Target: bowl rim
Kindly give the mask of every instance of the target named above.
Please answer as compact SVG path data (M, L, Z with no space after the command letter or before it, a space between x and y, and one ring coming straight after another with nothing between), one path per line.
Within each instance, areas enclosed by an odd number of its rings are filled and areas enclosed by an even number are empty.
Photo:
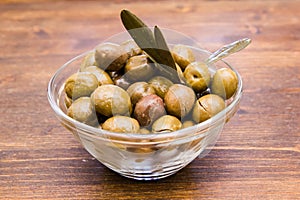
M197 134L190 134L193 133L202 132L223 122L222 127L227 122L226 118L226 114L233 110L235 106L239 104L243 91L243 82L241 76L235 68L228 63L222 59L215 63L221 62L235 72L238 78L238 85L237 90L233 96L231 101L229 105L226 105L225 109L224 109L209 119L205 121L186 128L180 129L176 131L171 132L155 133L144 134L138 133L121 133L108 131L103 129L91 126L77 121L67 115L59 106L59 102L54 98L54 94L56 85L54 83L59 74L73 62L85 56L89 53L95 50L89 50L74 57L62 65L54 74L49 80L47 90L47 94L48 100L57 117L61 119L76 128L77 131L86 136L95 139L117 141L120 143L125 143L148 144L169 142L171 140L184 139L197 136ZM185 45L196 51L201 51L210 55L211 52L201 48ZM64 88L61 86L60 90ZM154 139L154 141L150 141Z

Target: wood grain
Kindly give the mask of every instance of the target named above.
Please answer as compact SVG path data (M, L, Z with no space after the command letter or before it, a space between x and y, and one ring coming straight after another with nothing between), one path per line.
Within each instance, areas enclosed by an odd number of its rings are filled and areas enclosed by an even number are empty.
M208 1L134 0L71 1L29 0L25 1L5 0L0 2L0 123L0 199L299 199L300 195L300 76L300 1L269 0L265 1ZM46 93L47 83L55 71L65 62L76 55L92 48L111 35L124 31L119 18L119 11L124 8L129 9L145 20L148 24L176 30L192 37L203 47L212 51L223 45L243 37L249 37L254 41L247 49L226 59L241 72L244 83L244 93L239 111L225 127L215 147L207 157L195 160L185 168L169 178L148 182L136 181L124 178L106 168L88 154L69 132L60 125L48 103Z

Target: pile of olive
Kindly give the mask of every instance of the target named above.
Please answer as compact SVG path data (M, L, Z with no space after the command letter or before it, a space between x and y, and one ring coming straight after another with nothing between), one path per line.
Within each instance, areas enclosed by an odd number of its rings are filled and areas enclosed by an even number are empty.
M174 46L171 52L175 62L185 83L176 83L159 73L156 66L149 58L136 44L133 40L128 40L120 45L111 43L100 44L84 58L81 64L79 72L72 75L67 79L64 86L65 96L65 104L67 108L67 115L80 122L93 126L98 126L103 129L114 132L129 133L139 133L143 134L150 133L172 132L204 121L210 118L225 108L225 100L231 98L237 89L238 81L236 74L230 68L223 68L219 69L212 75L207 66L204 62L196 61L191 49L183 45L178 45Z

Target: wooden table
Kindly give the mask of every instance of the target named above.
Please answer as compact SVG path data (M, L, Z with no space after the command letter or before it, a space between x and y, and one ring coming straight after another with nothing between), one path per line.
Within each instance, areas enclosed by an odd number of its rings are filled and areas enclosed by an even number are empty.
M248 199L300 199L300 193L300 66L300 1L271 0L265 1L208 1L134 0L71 1L5 0L0 2L0 105L0 199ZM48 104L46 90L48 81L53 74L63 63L82 52L89 50L111 35L124 31L119 18L119 13L122 8L127 8L138 15L151 26L155 25L176 30L192 37L203 47L213 51L225 44L244 37L249 37L254 41L247 49L226 59L241 73L244 83L244 93L239 111L225 127L215 147L206 158L195 160L185 168L173 176L157 181L136 181L122 177L108 169L90 156L66 129L61 126Z

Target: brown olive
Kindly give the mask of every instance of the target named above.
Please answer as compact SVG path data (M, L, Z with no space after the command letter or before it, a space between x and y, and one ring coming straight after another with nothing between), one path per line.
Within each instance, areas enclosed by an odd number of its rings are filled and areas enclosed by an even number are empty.
M106 85L102 85L100 86L92 93L91 98L96 110L96 111L105 116L109 117L115 115L130 115L132 111L132 107L129 95L128 94L125 90L115 85L112 85L108 84Z
M98 86L98 81L96 77L96 76L89 72L79 72L70 76L66 81L64 87L64 89L69 98L73 99L73 100L83 96L89 96Z
M209 94L202 97L197 100L193 109L193 120L198 123L201 122L202 122L210 118L215 115L221 111L225 108L225 103L223 99L219 96L214 94Z
M210 80L210 73L208 67L205 63L199 62L194 62L190 64L189 64L184 71L184 76L186 80L187 84L193 88L195 92L201 92L206 90L209 84Z
M82 71L87 72L89 72L93 74L97 77L98 81L99 86L100 85L107 84L113 84L113 82L109 75L105 71L101 69L96 66L89 66L82 70Z
M119 45L111 43L105 43L98 45L95 49L95 59L101 69L111 71L116 71L122 68L126 62L128 58L128 55L123 48Z
M110 132L127 133L138 133L140 128L139 124L137 120L133 118L125 116L113 116L105 121L102 125L102 128L105 130L112 131Z
M135 107L134 112L134 116L138 121L141 126L148 126L152 124L155 120L162 116L166 114L163 101L160 97L154 94L149 95L145 96L138 101Z
M149 82L149 83L154 89L157 95L161 97L162 98L164 98L165 95L169 88L169 87L173 85L173 82L166 78L162 76L156 76L152 78Z
M121 46L123 47L124 51L128 53L129 57L135 56L141 54L142 52L141 48L131 39L129 40L128 40L122 43Z
M195 58L193 53L191 49L184 45L175 45L173 49L172 50L172 55L175 61L183 70L191 63L195 61Z
M182 128L182 124L180 120L177 118L171 115L165 115L159 118L153 123L152 127L152 131L156 133L169 132L175 131L180 129Z
M192 88L189 87L184 85L178 84L173 84L169 89L166 94L164 98L164 100L166 107L168 113L175 116L179 118L183 118L184 117L190 112L193 107L194 103L196 99L196 96Z
M154 68L152 64L148 63L148 57L145 55L138 55L129 58L125 66L125 75L129 80L134 81L142 80L144 81L149 79L150 78L151 78L154 73Z
M67 115L76 120L83 123L90 125L95 125L96 121L97 123L97 118L96 113L89 97L80 97L71 104L67 111Z
M155 91L153 87L149 84L145 82L136 82L134 83L128 87L127 91L131 99L132 104L134 105L143 97L151 94L155 94Z
M238 79L236 73L232 70L228 68L222 68L217 70L212 79L211 87L212 93L216 94L220 96L225 99L228 99L233 96L237 89L238 85Z
M80 67L80 71L82 71L86 68L90 66L98 66L98 65L95 59L95 51L93 51L91 52L86 55L81 63Z

